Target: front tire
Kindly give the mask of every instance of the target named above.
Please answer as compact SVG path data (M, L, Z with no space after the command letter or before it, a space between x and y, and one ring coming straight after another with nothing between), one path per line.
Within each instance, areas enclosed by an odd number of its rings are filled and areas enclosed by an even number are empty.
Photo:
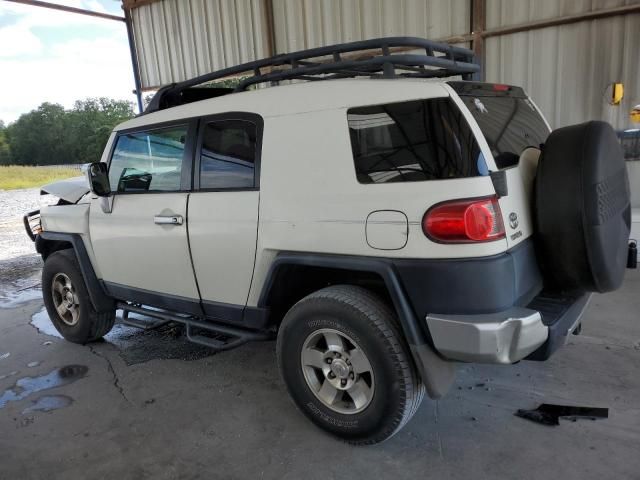
M97 312L91 303L86 286L73 250L59 250L48 256L44 264L42 275L42 282L43 300L49 316L56 330L68 341L83 344L100 339L112 329L115 321L115 308L106 312Z
M295 403L310 420L323 429L353 444L371 444L381 442L393 436L410 420L423 399L425 390L413 364L393 313L379 298L367 290L356 286L332 286L311 294L294 305L284 318L278 334L277 349L279 368L288 390Z

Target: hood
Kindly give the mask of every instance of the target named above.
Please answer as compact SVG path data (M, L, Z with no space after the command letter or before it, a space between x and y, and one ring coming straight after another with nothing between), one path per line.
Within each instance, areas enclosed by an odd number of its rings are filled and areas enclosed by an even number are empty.
M90 191L86 177L81 176L51 183L41 187L41 194L50 194L58 197L67 202L75 204L86 194Z

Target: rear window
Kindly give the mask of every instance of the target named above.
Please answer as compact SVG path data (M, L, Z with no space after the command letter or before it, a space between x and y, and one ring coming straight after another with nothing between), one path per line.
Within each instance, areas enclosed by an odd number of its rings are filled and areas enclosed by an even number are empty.
M487 174L487 168L477 143L462 113L448 97L348 109L348 123L357 178L360 183L382 183L419 181L470 177Z
M455 89L477 122L485 137L494 157L498 168L506 168L517 164L521 153L528 147L538 147L546 141L550 132L543 118L521 88L503 85L484 84L476 83L450 82L451 86Z
M200 189L253 188L254 182L257 127L253 122L242 120L221 120L211 122L205 125L202 137L202 145L200 161Z

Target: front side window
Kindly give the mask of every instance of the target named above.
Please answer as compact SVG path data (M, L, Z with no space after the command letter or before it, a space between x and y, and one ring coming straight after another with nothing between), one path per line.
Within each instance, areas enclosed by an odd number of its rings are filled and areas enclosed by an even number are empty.
M181 178L183 159L187 134L187 126L177 126L152 131L123 134L118 137L109 168L109 176L111 189L118 192L175 191L181 190Z
M202 143L200 159L200 189L219 189L252 188L256 185L254 179L255 173L256 145L257 128L254 123L244 120L221 120L207 123L202 133Z
M366 107L351 108L348 112L348 123L357 177L360 183L381 183L419 181L470 177L488 174L486 164L471 130L459 108L448 98L431 99Z

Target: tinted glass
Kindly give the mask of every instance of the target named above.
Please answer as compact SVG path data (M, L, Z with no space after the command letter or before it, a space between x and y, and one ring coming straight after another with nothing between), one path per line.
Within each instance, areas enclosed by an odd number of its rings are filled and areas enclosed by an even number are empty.
M120 192L162 191L176 191L181 189L181 172L187 132L187 126L180 126L146 132L141 132L125 134L118 137L109 168L109 176L111 189Z
M486 165L473 135L461 112L449 98L440 98L367 107L353 108L348 111L348 122L357 177L360 183L381 183L415 181L469 177L486 174Z
M538 147L546 141L549 131L543 119L529 99L525 97L503 96L484 96L460 95L463 101L469 109L476 120L485 137L499 168L505 168L517 164L521 153L528 147Z
M257 128L252 122L241 120L227 120L208 123L204 128L200 164L200 189L249 188L254 187L254 178Z

